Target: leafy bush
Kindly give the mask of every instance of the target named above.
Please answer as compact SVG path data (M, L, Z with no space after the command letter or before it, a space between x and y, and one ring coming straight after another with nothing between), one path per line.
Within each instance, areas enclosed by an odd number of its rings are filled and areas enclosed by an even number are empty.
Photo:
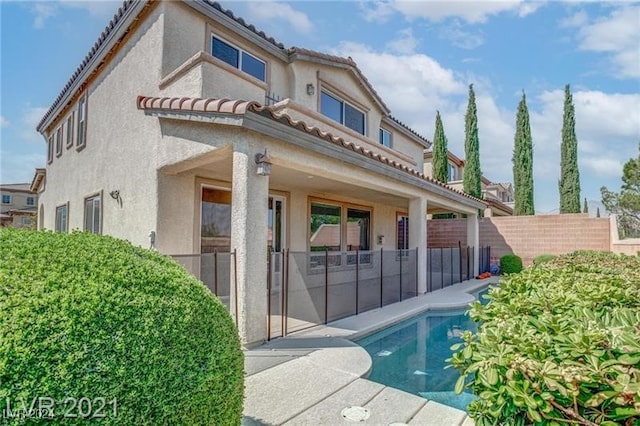
M507 274L518 273L522 271L523 267L522 260L519 256L511 254L501 256L500 263L500 268L503 274Z
M556 258L556 255L550 254L542 254L537 256L533 259L533 263L536 267L537 266L550 261Z
M71 414L104 414L104 424L240 424L243 398L243 357L234 324L223 306L205 287L169 258L117 239L85 233L60 234L6 229L0 232L0 411L19 409L24 403L28 408L37 397L56 400L53 413L45 411L41 415L55 414L54 423L63 422L61 417L68 409ZM52 424L51 420L30 418L29 423ZM87 398L82 405L72 406L82 398Z
M529 268L502 281L501 286L491 290L488 296L490 301L485 307L475 302L470 311L471 318L480 324L477 333L465 332L462 343L451 348L457 351L448 361L462 373L456 387L457 392L469 386L479 398L469 405L469 412L479 426L500 424L511 425L535 424L540 425L640 425L640 261L638 257L581 251L559 257L536 268Z

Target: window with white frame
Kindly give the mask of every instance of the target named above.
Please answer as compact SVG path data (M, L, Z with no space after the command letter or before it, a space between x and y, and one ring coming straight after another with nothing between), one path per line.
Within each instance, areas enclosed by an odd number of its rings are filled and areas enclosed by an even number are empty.
M56 207L55 223L55 232L68 232L68 203L60 206Z
M27 197L26 200L26 205L29 206L34 206L35 204L35 197Z
M321 91L321 113L331 119L363 135L365 134L365 113L343 100L334 95L330 94L324 90Z
M11 199L12 199L11 195L7 194L3 194L2 197L2 204L11 204Z
M391 132L385 129L381 128L380 127L379 136L379 143L389 148L391 148L392 144L392 136Z
M62 137L63 131L62 126L62 125L57 128L55 136L55 149L56 157L60 157L62 154L62 142L63 144Z
M71 112L71 113L67 119L66 124L66 145L67 149L71 148L73 145L73 122L74 112Z
M87 97L86 93L78 100L77 126L77 131L76 144L77 148L83 148L86 144L86 132L87 110Z
M101 234L101 195L96 195L85 199L84 208L84 229L85 231L97 234Z
M456 179L456 168L454 164L450 163L448 163L448 181L455 181Z
M214 35L212 35L212 41L211 45L212 55L213 56L234 67L262 81L266 81L266 63L260 59L241 49L221 39Z

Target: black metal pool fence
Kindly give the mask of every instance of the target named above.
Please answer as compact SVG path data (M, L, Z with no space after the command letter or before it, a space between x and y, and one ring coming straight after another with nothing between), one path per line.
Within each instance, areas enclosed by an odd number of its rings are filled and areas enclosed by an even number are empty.
M317 252L299 252L287 250L267 254L268 276L267 285L268 303L267 326L269 339L358 314L417 296L419 291L417 278L418 274L417 249L401 250L380 250L375 251ZM234 251L171 256L207 286L237 318L237 305L232 295L237 291ZM427 276L426 291L431 292L473 278L474 264L474 247L427 248ZM490 247L479 247L479 273L490 271Z

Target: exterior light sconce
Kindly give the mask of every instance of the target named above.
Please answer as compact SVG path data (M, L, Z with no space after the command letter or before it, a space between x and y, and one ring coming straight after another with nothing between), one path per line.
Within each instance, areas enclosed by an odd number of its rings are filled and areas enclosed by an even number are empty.
M119 190L114 190L109 193L112 198L122 207L122 199L120 195Z
M259 153L255 155L255 161L257 165L257 175L264 176L269 176L271 169L271 163L270 158L267 153L266 148L264 153Z
M310 83L306 85L306 92L309 96L313 96L315 93L315 88L313 84L311 83Z

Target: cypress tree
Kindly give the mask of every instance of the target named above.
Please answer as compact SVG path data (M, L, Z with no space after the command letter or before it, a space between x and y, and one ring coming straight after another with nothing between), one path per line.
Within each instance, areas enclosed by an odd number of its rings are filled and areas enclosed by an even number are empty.
M447 140L445 135L441 117L438 110L436 117L435 133L434 135L432 168L433 166L433 178L444 183L448 183L448 169L447 146Z
M561 168L559 185L560 201L560 213L580 213L580 183L577 156L577 140L575 132L575 123L574 108L569 83L565 87L564 114L562 132L561 155Z
M475 95L472 83L469 87L469 97L467 111L465 117L465 165L463 183L463 188L464 192L472 196L480 199L482 198L481 177L481 173L479 155L479 144L476 106Z
M601 217L600 212L599 206L598 208L597 206L596 217L599 218Z
M531 215L535 214L534 203L533 164L533 149L528 109L526 103L526 94L523 92L522 98L518 106L516 121L516 128L514 145L513 164L513 170L515 191L514 196L515 200L514 211L514 215Z
M588 207L588 203L586 198L584 198L583 211L581 212L585 213L589 213Z

